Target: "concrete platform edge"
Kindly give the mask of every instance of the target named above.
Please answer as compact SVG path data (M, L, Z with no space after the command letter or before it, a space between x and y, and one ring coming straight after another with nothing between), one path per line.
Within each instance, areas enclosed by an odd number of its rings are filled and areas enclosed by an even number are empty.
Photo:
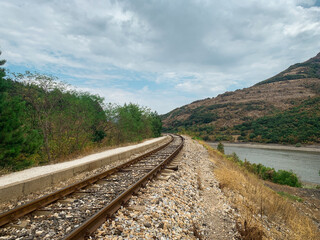
M18 198L36 191L42 190L46 188L54 185L59 182L63 181L77 175L78 174L86 171L90 171L95 169L115 162L115 161L122 160L129 157L133 154L138 154L149 149L163 144L168 141L169 137L169 136L163 138L159 138L159 140L145 145L130 149L126 151L114 154L107 157L96 159L93 161L58 171L48 174L29 179L23 182L18 182L7 185L0 187L0 203L11 200L11 199Z

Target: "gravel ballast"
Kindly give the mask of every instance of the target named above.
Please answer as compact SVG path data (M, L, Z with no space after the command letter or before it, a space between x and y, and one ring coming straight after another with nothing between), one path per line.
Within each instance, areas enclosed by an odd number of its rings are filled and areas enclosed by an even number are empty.
M185 137L185 146L177 157L172 161L179 166L177 171L166 169L155 179L148 183L145 188L141 189L136 196L133 196L125 206L118 210L112 218L107 220L89 239L239 239L236 229L235 220L236 213L230 206L226 198L218 187L219 183L215 178L213 173L214 165L210 160L207 150L200 144L188 137ZM23 235L23 229L13 227L8 235L2 235L1 239L12 239L15 231ZM34 234L40 238L45 238L50 239L50 236L41 236L45 233L39 228L33 228ZM60 221L66 221L65 227L73 223L67 213L60 217ZM27 200L45 192L39 193L29 196L18 202L12 202L11 209L13 205L18 205ZM85 173L86 176L93 174L103 169L98 169L89 173ZM77 180L75 178L69 180L68 184ZM84 177L83 174L77 176L77 179ZM109 169L112 165L104 167ZM7 209L8 205L2 207ZM52 239L55 239L53 232Z
M174 171L166 170L163 174L156 179L148 183L146 187L139 192L137 196L132 197L128 204L117 212L112 219L108 219L95 233L91 238L94 239L237 239L238 235L236 230L234 217L235 213L228 203L224 195L218 187L218 183L213 174L214 165L209 159L206 149L202 146L188 137L186 139L184 148L174 161L179 163L179 171Z

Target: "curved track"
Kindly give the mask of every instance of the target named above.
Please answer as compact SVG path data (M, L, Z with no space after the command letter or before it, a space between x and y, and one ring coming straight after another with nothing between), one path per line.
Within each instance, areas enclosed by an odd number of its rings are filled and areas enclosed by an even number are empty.
M167 144L128 162L67 187L6 212L0 215L0 238L5 239L83 239L90 235L97 228L123 204L130 199L131 195L138 191L141 186L145 185L147 181L155 176L176 156L183 146L183 138L180 136L172 135L172 141ZM19 228L16 224L17 220L23 228Z

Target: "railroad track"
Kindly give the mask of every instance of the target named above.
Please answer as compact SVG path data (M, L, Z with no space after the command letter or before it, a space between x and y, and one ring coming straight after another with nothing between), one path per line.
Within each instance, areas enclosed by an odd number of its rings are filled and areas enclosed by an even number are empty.
M156 176L179 152L183 146L183 140L182 136L172 135L172 141L167 144L130 161L120 165L105 172L98 174L79 182L66 187L8 211L4 213L0 214L0 239L85 239L92 233L109 217L120 208L123 204L129 200L132 195L138 192L139 188L145 185L147 181Z

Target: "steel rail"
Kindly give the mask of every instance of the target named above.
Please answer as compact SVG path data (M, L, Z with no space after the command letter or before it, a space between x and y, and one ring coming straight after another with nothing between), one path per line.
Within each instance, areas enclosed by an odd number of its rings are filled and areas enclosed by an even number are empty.
M104 178L118 171L139 161L144 158L149 156L158 151L164 148L172 142L174 138L171 135L171 141L153 150L135 158L129 161L119 165L104 172L95 175L76 183L70 185L36 199L5 212L0 214L0 227L19 218L47 205L61 198L71 194Z
M87 220L77 228L75 229L64 238L64 240L74 240L83 239L87 238L91 234L100 226L105 222L107 218L111 217L118 209L130 199L133 194L137 193L139 189L147 183L151 179L157 175L175 156L179 153L183 146L184 142L184 138L180 136L181 140L181 143L177 149L174 152L146 175L139 180L135 183L130 186L126 191L119 195L119 196L106 206Z

